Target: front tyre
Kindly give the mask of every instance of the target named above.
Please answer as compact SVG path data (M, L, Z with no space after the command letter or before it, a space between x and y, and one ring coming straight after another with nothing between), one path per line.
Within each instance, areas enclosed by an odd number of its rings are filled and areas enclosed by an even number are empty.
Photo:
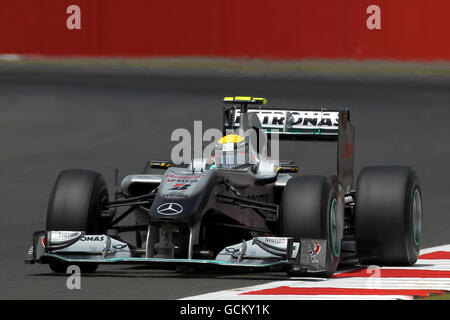
M422 195L418 178L415 172L410 167L396 166L376 166L363 168L358 179L356 197L355 232L357 249L361 262L368 264L373 264L391 266L410 266L416 263L419 254L422 237Z
M344 205L343 194L334 188L328 178L319 176L298 176L290 179L287 184L283 192L281 203L280 234L285 237L293 237L295 242L301 239L323 239L327 240L326 264L325 266L326 270L322 273L311 273L296 271L292 269L288 270L288 275L293 276L316 276L331 277L337 269L341 253L341 243L343 235L344 220L343 219L343 211Z
M76 169L62 171L57 178L50 197L47 214L46 231L84 231L88 234L99 234L103 232L106 225L109 222L100 216L102 210L108 201L108 191L104 180L100 174L92 171ZM52 271L65 274L68 264L61 261L51 261L49 265ZM79 266L82 272L94 272L97 267L97 264L80 264Z

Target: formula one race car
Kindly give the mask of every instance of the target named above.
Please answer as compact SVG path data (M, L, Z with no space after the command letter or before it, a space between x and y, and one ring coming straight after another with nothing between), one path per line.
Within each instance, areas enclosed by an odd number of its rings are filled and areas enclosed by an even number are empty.
M165 267L182 266L197 267L201 266L259 270L285 270L289 276L331 277L340 263L412 266L418 258L422 234L422 212L421 191L417 175L410 167L396 166L377 166L364 168L359 175L355 190L353 186L354 132L349 110L308 110L261 108L267 99L248 97L226 97L223 118L223 138L218 141L211 158L193 158L188 165L175 165L170 161L149 161L143 174L127 175L119 185L116 172L116 190L112 201L101 174L81 169L62 171L57 179L50 197L45 231L36 232L27 259L29 263L47 263L54 272L65 272L69 265L78 265L82 272L94 272L99 264L140 264ZM297 165L292 161L277 160L268 156L272 139L282 139L324 141L337 141L337 174L332 176L308 176L299 174ZM136 225L118 225L129 214L135 214ZM118 235L125 232L135 232L136 241L125 241Z

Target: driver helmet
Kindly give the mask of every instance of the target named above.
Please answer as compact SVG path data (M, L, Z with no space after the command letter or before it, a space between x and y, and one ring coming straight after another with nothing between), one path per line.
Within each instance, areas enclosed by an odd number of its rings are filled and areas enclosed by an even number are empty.
M218 142L215 147L214 154L215 165L218 167L227 168L233 168L248 164L249 162L249 149L245 139L241 136L236 134L230 134L221 138Z

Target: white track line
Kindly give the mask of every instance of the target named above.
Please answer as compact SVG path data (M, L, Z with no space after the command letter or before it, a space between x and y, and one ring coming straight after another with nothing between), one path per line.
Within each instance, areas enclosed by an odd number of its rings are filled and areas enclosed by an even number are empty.
M291 278L288 280L271 282L259 285L239 288L214 292L183 298L183 300L219 300L223 299L230 300L273 300L310 299L319 300L323 299L328 300L348 300L352 299L363 300L413 299L413 295L407 294L403 291L399 294L395 291L392 295L380 294L371 294L373 289L377 290L414 290L410 292L415 292L424 293L416 290L425 290L450 291L450 277L435 278L411 277L390 277L383 275L383 278L363 277L349 277L335 278L327 280L306 278ZM391 270L410 270L419 271L423 270L427 271L443 271L448 274L450 270L450 259L419 259L414 267L392 267L380 268L388 272ZM450 252L450 244L421 250L420 255L442 251ZM367 291L364 295L350 294L332 294L333 289L351 289ZM294 292L303 292L305 287L308 290L316 290L313 288L319 288L319 290L328 290L330 287L330 294L297 294ZM287 287L286 289L290 294L269 294L275 290L279 290L280 287ZM272 290L264 292L259 292L262 290ZM243 294L245 293L256 293L254 294Z

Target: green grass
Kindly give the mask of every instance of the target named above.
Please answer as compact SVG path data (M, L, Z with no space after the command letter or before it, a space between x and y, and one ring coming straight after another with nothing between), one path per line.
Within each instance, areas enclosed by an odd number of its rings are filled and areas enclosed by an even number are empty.
M446 293L448 294L438 295L432 295L432 296L420 299L421 300L450 300L450 293Z

